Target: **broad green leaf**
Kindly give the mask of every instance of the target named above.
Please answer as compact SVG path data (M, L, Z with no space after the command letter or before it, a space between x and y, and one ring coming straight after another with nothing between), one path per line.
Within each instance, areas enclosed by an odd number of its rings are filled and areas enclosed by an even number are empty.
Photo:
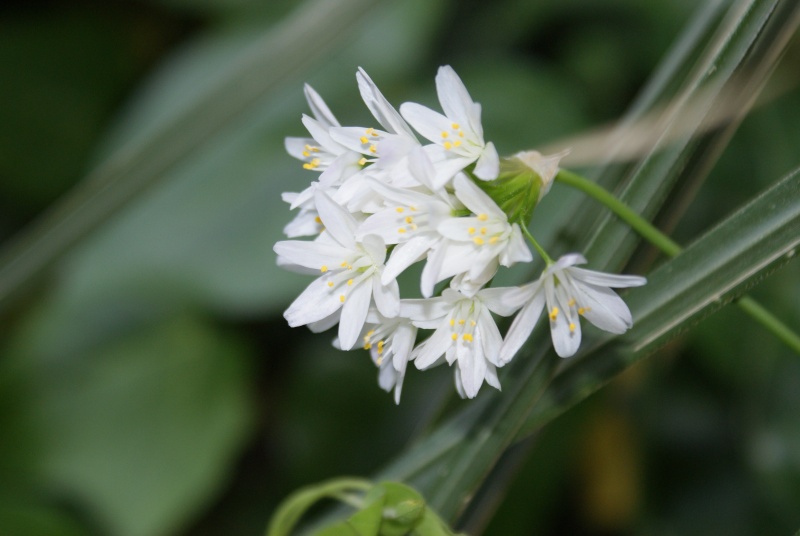
M134 328L88 350L39 344L25 336L27 328L36 333L36 326L25 327L0 364L1 385L15 385L19 404L1 409L15 413L2 416L5 423L23 422L37 452L34 468L36 483L55 493L67 496L110 535L131 536L165 533L178 529L203 504L211 498L221 482L227 478L229 465L248 435L251 424L251 403L248 384L247 352L237 339L216 333L209 324L186 315L164 324ZM4 435L15 437L15 429L4 428Z

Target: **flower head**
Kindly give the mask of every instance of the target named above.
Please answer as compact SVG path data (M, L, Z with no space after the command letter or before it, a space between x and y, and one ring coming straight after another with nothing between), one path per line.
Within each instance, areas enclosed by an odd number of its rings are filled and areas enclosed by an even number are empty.
M567 254L546 268L537 281L525 287L520 296L524 305L510 327L500 351L499 360L501 364L510 361L531 333L546 303L552 339L556 353L561 357L571 357L578 349L581 339L580 316L584 317L596 327L614 334L622 334L633 325L631 313L622 299L610 289L640 286L646 284L646 278L638 276L610 274L579 268L574 265L587 263L581 254Z

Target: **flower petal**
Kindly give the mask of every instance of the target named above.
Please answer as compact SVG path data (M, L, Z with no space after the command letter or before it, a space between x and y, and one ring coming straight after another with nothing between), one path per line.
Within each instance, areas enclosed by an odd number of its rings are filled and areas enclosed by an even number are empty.
M399 315L400 309L399 287L397 281L393 280L384 286L377 274L372 277L373 295L376 307L381 314L387 318L393 318Z
M351 288L345 299L339 324L339 340L343 350L350 350L359 340L359 336L364 325L371 300L372 288L368 281L363 281Z
M540 316L545 304L545 297L542 286L538 281L530 287L531 297L529 301L516 316L507 333L498 355L498 362L502 365L509 362L524 344L531 334Z
M309 85L305 83L304 88L305 97L314 116L324 127L336 127L340 126L339 123L319 94Z
M363 69L359 67L356 76L361 96L367 106L377 121L385 128L391 132L404 135L413 139L414 135L410 128L397 111L382 94L375 84Z
M476 163L474 171L475 176L483 180L492 180L498 177L499 171L499 157L494 145L492 142L487 142Z
M340 299L331 293L324 278L318 278L311 283L294 301L284 313L284 317L291 327L295 327L308 324L322 320L334 313L341 307Z
M645 285L647 281L645 277L630 275L623 275L611 274L589 270L578 268L573 268L569 271L575 278L590 284L615 288L625 288Z
M343 247L353 251L356 247L355 236L358 226L357 222L349 212L338 204L324 191L318 190L315 194L315 204L319 213L322 222L326 230L333 238L337 242Z
M286 261L301 266L308 268L325 271L327 270L327 266L338 267L340 263L353 256L353 252L340 246L327 244L313 241L289 240L277 242L273 247L273 251Z
M424 137L434 143L441 143L441 133L450 130L453 121L443 115L417 103L409 102L401 104L400 112L405 120L418 132Z

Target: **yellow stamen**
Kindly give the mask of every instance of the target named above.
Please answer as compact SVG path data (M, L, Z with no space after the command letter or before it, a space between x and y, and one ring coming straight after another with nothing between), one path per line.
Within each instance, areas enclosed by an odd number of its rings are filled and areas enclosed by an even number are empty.
M348 287L353 285L353 279L349 279L347 282Z
M447 150L451 149L453 144L448 141L446 141L445 143L444 141L443 147Z
M377 149L375 145L371 145L369 148L369 151L374 154L377 152Z
M348 265L347 261L343 261L340 265L342 268L346 268Z
M409 209L412 211L417 211L418 209L414 206L409 206Z
M345 295L341 294L339 298L341 303L344 303L346 298L345 299Z
M320 267L320 271L323 273L327 272L328 271L328 267L327 265L323 265Z
M452 333L451 338L453 341L457 340L458 336L456 333Z
M320 217L318 216L315 217L315 222L319 224L323 223L322 222Z
M455 325L455 321L454 319L450 319L449 324L451 327Z
M442 139L443 138L447 138L449 135L449 133L445 131L444 130L441 134Z
M487 221L488 219L488 215L484 213L480 214L476 217L481 221Z
M480 230L480 232L482 235L486 235L487 234L487 230L486 227L482 227Z
M381 366L383 361L383 357L381 356L379 356L376 360L376 364L377 366ZM380 350L379 351L380 353Z
M366 144L369 143L369 139L365 136L361 136L363 137L360 137L360 141L362 144Z
M559 313L559 309L558 307L554 307L551 311L549 315L549 317L551 321L555 321Z
M465 324L465 320L463 319L459 319L458 321L459 325L463 325Z
M473 242L477 245L482 246L480 245L484 245L484 241L483 239L479 237L475 237L474 239L473 237Z
M460 128L460 125L457 123L452 123L451 126L454 130L456 130Z
M570 332L574 332L576 328L576 325L574 323L570 323L569 326L569 328Z
M363 347L364 350L370 350L372 346L371 343L366 343Z
M310 157L311 155L312 154L308 151L303 151L302 154L304 157Z
M459 140L455 140L453 143L454 147L459 147L461 145L461 141Z
M571 307L575 305L576 305L576 300L573 298L571 298L568 303L568 306Z
M405 223L411 224L413 222L413 218L410 216L405 217Z
M490 238L489 241L490 244L496 244L499 240L500 239L496 236L494 236Z
M468 234L472 235L473 234L477 231L476 230L474 227L469 227L468 230Z
M367 162L367 159L364 157L362 157L358 162L358 163L360 166L364 166Z
M328 286L332 288L334 285L333 281L329 281L327 284Z
M473 337L471 334L467 333L466 333L462 335L462 339L468 342L473 342Z
M378 136L377 131L373 128L371 127L366 129L366 134L373 137L377 137Z
M400 228L398 228L398 233L404 234L405 232L406 234L406 229L402 227Z
M471 322L471 326L474 327L476 326L476 323L473 319Z

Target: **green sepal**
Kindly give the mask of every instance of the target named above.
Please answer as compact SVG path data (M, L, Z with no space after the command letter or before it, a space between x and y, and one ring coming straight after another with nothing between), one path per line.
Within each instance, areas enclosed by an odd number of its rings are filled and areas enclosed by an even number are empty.
M478 179L473 179L476 185L489 195L507 216L509 222L514 222L526 225L530 222L534 210L539 201L544 183L542 177L533 169L516 156L501 158L498 177L490 181L485 181Z

